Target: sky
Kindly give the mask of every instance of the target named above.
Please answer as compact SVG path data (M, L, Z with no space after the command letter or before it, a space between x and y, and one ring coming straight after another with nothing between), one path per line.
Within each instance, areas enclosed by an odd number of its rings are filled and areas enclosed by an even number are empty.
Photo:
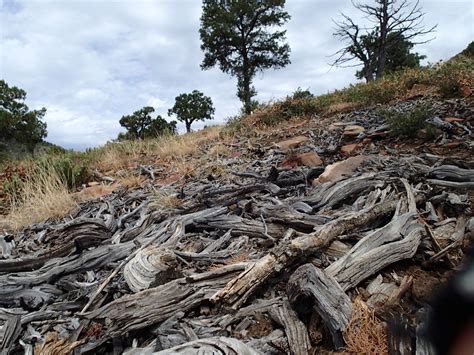
M199 68L204 56L200 48L199 30L201 11L201 0L0 0L0 79L27 91L27 105L32 109L47 107L45 119L48 126L48 141L64 147L79 150L105 144L123 130L118 121L124 115L130 114L145 106L153 106L158 114L169 120L167 113L177 95L197 89L212 98L216 111L214 120L195 124L192 128L199 128L206 124L223 123L229 117L238 114L241 104L236 95L236 79L215 69L203 71ZM257 74L254 84L258 92L257 100L265 102L282 98L299 87L318 94L342 88L356 81L354 74L357 68L335 68L330 65L334 58L330 56L344 45L331 35L334 31L334 20L339 20L341 11L357 20L364 21L348 0L287 0L285 7L292 19L284 26L291 49L291 64L284 68ZM424 22L427 26L439 24L431 42L416 47L416 51L427 56L427 61L432 63L451 57L466 47L474 38L474 2L470 0L421 0L420 4L426 15Z

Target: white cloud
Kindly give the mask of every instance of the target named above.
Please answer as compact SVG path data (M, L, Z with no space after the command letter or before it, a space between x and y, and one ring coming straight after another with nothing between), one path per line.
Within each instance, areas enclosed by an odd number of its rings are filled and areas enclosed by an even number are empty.
M27 102L32 108L47 107L48 140L66 147L82 148L99 145L115 137L121 129L118 121L122 115L131 113L146 105L154 106L157 114L167 117L167 109L172 106L176 95L197 89L212 97L216 110L216 122L222 122L226 117L237 114L241 106L236 96L235 79L215 69L200 71L202 56L198 32L201 2L197 0L130 0L126 1L104 0L0 0L0 34L1 38L0 76L10 84L23 88L28 92ZM254 83L259 93L257 98L264 101L281 97L300 87L309 88L316 93L323 93L355 81L353 69L333 69L328 64L333 60L329 56L342 45L332 37L333 27L332 18L337 19L340 10L355 16L350 1L315 0L289 0L286 7L292 18L286 26L288 39L292 50L291 56L292 64L283 69L267 71L257 77ZM443 1L439 0L426 0L421 2L426 14L426 23L439 23L435 40L416 49L431 61L449 57L465 47L473 37L473 24L472 4L470 0Z

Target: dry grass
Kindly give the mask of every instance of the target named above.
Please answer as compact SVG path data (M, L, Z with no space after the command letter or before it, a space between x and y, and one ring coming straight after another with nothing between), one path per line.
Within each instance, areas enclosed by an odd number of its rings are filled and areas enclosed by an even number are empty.
M143 186L146 181L146 177L139 175L127 175L129 176L122 177L118 179L118 184L122 186L124 186L130 189L138 188L139 187Z
M219 140L219 136L222 126L214 126L199 131L177 136L166 136L148 140L125 141L106 145L106 146L95 151L95 167L102 171L114 171L136 167L140 162L155 162L161 159L169 158L176 159L181 159L185 156L201 153L204 145L214 141Z
M29 225L51 218L63 217L71 211L77 206L68 190L67 186L54 169L37 169L35 173L25 181L20 191L12 196L11 209L4 222L7 228L14 231L18 231Z
M176 195L176 194L166 190L167 189L160 189L154 190L150 198L150 207L154 209L161 210L165 211L174 209L180 206L182 202Z
M360 298L356 298L353 304L352 318L344 335L344 338L347 345L346 349L349 353L358 354L387 354L388 352L387 331L383 324Z

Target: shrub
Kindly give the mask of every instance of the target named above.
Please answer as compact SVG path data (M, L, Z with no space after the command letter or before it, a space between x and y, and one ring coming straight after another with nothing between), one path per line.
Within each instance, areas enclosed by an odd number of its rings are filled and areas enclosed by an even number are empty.
M402 112L394 110L389 110L383 109L378 112L384 117L385 117L390 127L392 135L398 137L414 137L418 134L419 130L431 126L425 121L432 116L432 112L426 105L419 105L407 112ZM433 130L429 127L429 131L434 135Z
M74 153L67 153L63 155L51 156L43 156L37 161L38 169L53 170L63 181L67 187L71 190L84 184L87 182L90 176L87 162L82 158L80 154Z
M242 121L242 116L238 115L227 118L226 123L221 133L224 136L234 136L239 133L243 130L245 125Z

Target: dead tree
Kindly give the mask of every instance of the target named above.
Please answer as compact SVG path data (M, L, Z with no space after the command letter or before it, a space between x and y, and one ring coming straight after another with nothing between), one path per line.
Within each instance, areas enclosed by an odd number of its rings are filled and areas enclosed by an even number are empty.
M438 25L426 28L422 23L425 14L420 7L418 0L412 5L406 0L375 0L375 5L370 5L353 2L353 6L360 11L371 25L367 26L356 24L353 19L342 13L343 19L336 23L336 29L334 36L348 44L335 53L336 59L333 63L334 66L349 67L363 65L362 73L367 82L380 78L384 73L390 48L397 46L404 42L412 45L425 43L433 39L419 41L415 39L433 32ZM362 63L353 63L354 60Z

